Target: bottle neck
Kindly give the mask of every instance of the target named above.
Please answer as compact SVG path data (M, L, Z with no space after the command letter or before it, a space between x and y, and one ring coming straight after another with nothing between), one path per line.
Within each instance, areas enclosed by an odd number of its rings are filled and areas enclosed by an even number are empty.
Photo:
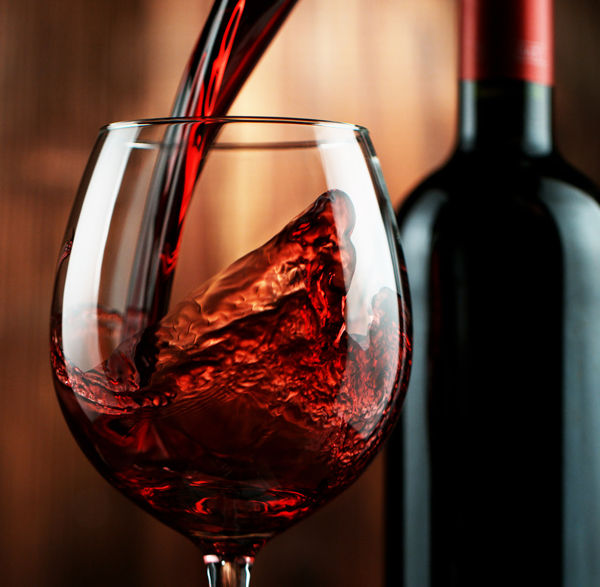
M479 150L508 150L534 155L546 154L552 150L552 122L551 118L553 74L553 0L461 0L461 36L459 149L464 151Z
M553 148L552 111L552 88L546 85L527 81L510 79L479 80L461 80L459 91L459 118L458 149L465 152L476 151L521 153L532 156L541 156L549 154Z

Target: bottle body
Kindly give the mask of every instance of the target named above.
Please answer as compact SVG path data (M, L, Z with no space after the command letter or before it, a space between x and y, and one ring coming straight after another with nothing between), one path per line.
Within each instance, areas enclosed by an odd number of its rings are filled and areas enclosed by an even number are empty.
M462 587L543 584L547 587L589 587L600 584L600 406L597 395L600 382L600 207L595 190L556 155L519 162L461 154L412 194L398 215L413 296L414 340L413 370L402 422L388 449L388 543L390 559L402 552L403 567L388 570L389 586L420 587Z
M534 71L490 59L465 68L476 79L464 79L464 56L458 148L448 164L424 181L408 198L397 213L412 293L414 342L411 378L401 423L389 443L387 453L387 587L493 587L543 585L547 587L595 587L600 584L600 203L598 189L566 163L552 146L548 63ZM463 52L477 48L479 58L491 50L510 49L503 39L516 46L534 46L498 32L492 42L481 32L483 20L523 32L522 19L541 6L552 9L548 0L463 0L463 26L478 26L478 34L463 33ZM541 24L534 55L548 55L548 22ZM499 11L491 18L488 8Z

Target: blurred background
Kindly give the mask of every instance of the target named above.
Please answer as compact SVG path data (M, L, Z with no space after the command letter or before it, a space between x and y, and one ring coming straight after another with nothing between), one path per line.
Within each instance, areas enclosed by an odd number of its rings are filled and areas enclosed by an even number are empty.
M184 65L210 9L210 0L0 0L0 584L6 587L154 587L207 585L201 558L192 545L133 506L100 478L80 453L64 424L54 397L49 368L47 324L53 276L60 241L74 195L98 128L109 121L168 115ZM369 128L395 205L409 189L451 152L456 118L456 0L301 0L235 102L231 113L325 118L362 124ZM321 512L276 539L259 555L253 575L253 587L382 586L384 506L380 457L354 487ZM567 157L600 184L600 10L596 0L556 0L557 91L556 95L557 139Z

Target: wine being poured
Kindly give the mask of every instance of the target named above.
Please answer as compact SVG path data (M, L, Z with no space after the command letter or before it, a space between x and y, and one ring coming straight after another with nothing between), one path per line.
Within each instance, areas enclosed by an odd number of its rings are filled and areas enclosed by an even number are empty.
M402 404L411 359L407 291L391 207L367 133L359 127L323 122L231 118L126 122L103 129L73 211L58 268L52 316L52 358L55 387L67 422L86 455L106 479L140 506L196 543L204 554L213 584L246 582L253 557L267 540L321 507L351 484L372 460L391 429ZM196 285L186 296L177 294L163 317L132 333L136 313L130 304L131 280L140 276L139 253L156 175L163 158L207 137L211 137L186 213L186 229L179 244L177 278L169 293L185 290L180 280Z
M410 360L407 293L387 195L366 131L357 127L297 121L209 119L224 115L254 66L294 5L296 0L217 0L186 69L170 120L112 125L102 131L74 208L58 269L53 308L51 350L56 391L70 428L90 460L109 481L139 505L198 544L206 559L211 584L246 585L254 555L267 540L327 502L351 483L373 458L391 427L402 404ZM267 243L232 261L218 273L204 270L230 256L228 242L237 239L249 251L249 236L231 233L214 240L214 226L228 227L237 206L244 209L269 185L266 209L289 208L319 192L324 194L277 234L275 219L268 222ZM200 286L168 312L184 240L183 221L192 235L200 232L209 252L195 260ZM187 212L197 191L206 213L191 221ZM229 178L242 168L244 180L231 194ZM252 234L257 217L244 218L244 231ZM222 171L217 181L213 178L212 167ZM288 172L300 163L301 175ZM249 156L256 165L243 166Z
M185 70L176 98L171 115L173 117L192 117L221 116L225 114L252 70L298 0L216 0Z
M171 114L172 118L224 116L245 81L294 6L297 0L216 0L184 72ZM136 321L129 329L134 331L143 324L151 323L165 313L179 249L185 215L211 136L193 136L170 137L168 142L179 144L180 148L163 152L154 172L154 180L142 229L146 232L138 245L137 261L138 273L132 280L129 304L132 314L143 320L142 324ZM173 127L173 131L185 132L188 127Z

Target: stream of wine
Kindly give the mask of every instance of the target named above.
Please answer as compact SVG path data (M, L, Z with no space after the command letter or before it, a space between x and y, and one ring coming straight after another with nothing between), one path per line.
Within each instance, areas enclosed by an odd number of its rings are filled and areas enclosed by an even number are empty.
M136 255L135 272L131 281L128 302L129 316L126 335L130 335L153 323L166 313L187 209L211 140L199 125L185 125L171 131L180 135L166 137L158 158ZM249 75L298 0L216 0L189 60L180 84L171 114L173 118L217 116L225 115Z

